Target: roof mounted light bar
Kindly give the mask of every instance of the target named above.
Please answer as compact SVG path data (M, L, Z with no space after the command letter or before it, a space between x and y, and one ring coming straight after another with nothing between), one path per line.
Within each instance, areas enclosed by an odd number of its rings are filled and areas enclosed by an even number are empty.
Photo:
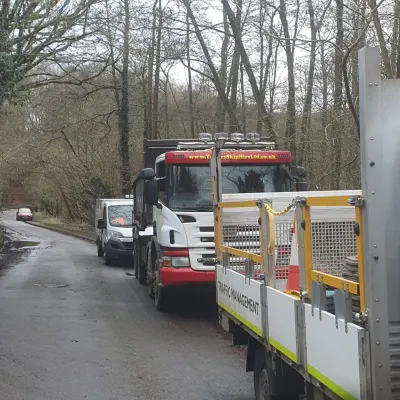
M178 150L202 150L209 149L214 146L223 150L239 150L244 149L275 150L275 143L268 141L261 141L261 137L259 133L249 133L245 134L238 132L233 133L230 135L225 132L218 132L213 135L210 133L200 133L198 137L199 141L197 142L180 142L177 147Z

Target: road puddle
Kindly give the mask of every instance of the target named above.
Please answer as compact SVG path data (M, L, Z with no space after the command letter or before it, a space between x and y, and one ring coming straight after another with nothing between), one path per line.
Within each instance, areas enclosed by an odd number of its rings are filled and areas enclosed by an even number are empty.
M12 241L11 245L12 245L13 248L18 249L28 248L32 247L36 247L40 245L40 242L30 241Z
M64 288L70 286L69 284L35 284L33 285L37 287L52 288Z

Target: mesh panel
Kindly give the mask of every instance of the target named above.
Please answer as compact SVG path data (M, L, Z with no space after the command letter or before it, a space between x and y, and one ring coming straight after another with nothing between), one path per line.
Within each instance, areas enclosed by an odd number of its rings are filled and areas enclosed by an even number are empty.
M356 236L354 232L354 221L339 221L337 222L313 222L311 226L312 242L312 251L313 269L322 272L331 274L337 276L342 277L343 271L345 264L346 257L357 255L356 240Z
M223 245L254 254L260 255L260 226L258 224L248 224L225 225L222 230L223 234ZM237 257L230 254L230 263L231 269L240 272L244 272L245 268L245 258ZM258 263L254 267L256 271L260 271L261 267Z
M260 227L258 221L258 209L256 209L257 213L246 213L242 208L234 209L224 210L223 216L222 239L223 245L247 252L253 254L260 255ZM287 279L290 260L290 254L293 224L285 222L279 222L279 217L275 217L275 252L276 274L276 279ZM243 273L245 269L245 258L237 257L230 254L230 269ZM255 263L254 267L255 271L255 278L260 277L261 265ZM241 223L244 219L247 223Z

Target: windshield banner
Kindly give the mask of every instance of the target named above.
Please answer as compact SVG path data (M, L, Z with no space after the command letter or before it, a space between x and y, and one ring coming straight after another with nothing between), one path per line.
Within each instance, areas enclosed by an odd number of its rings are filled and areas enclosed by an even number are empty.
M273 151L254 150L250 151L221 151L221 160L223 164L264 164L287 163L291 162L291 153L287 151ZM208 164L211 158L211 151L205 151L175 151L166 153L166 164Z

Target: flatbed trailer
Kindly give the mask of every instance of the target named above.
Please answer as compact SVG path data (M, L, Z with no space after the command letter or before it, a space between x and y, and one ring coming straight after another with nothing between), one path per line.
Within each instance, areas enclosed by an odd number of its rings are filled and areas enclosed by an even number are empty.
M217 298L221 325L232 334L234 344L247 345L246 371L254 371L255 399L354 399L379 400L400 399L400 245L400 218L398 203L400 195L398 155L400 151L400 79L381 80L379 48L364 48L359 51L361 146L361 191L351 191L232 195L222 201L219 148L215 146L211 163L213 181L214 225L217 262L216 268ZM290 261L284 271L278 263L278 250L287 246L290 241Z

